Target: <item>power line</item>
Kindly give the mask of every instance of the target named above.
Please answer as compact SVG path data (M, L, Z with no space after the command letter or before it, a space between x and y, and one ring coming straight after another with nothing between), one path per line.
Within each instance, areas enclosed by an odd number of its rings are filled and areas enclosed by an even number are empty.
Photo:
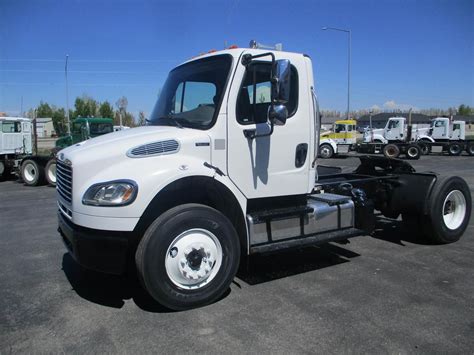
M77 59L73 60L70 60L70 62L87 62L110 63L141 63L148 62L152 63L167 62L174 62L172 63L183 61L183 59L133 59L129 60L123 59L119 60L115 59ZM62 63L65 60L57 59L35 59L17 58L15 59L0 59L0 61L5 62L58 62Z
M99 74L167 74L169 71L160 71L156 72L152 71L118 71L86 70L69 70L68 73L80 73L84 74L88 73ZM40 73L64 73L60 70L44 70L24 69L0 69L0 72L17 72Z

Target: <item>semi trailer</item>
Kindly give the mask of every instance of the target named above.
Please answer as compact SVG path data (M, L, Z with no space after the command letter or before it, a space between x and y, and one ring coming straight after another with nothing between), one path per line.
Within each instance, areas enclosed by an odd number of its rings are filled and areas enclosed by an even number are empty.
M362 156L360 166L351 173L318 165L320 118L311 58L304 54L260 49L253 40L251 48L234 48L210 53L194 58L171 70L146 126L113 133L85 141L58 152L57 176L58 231L67 249L81 268L115 274L136 271L141 284L156 301L171 309L183 310L215 302L227 290L238 269L250 256L369 235L375 229L376 211L391 219L402 216L403 222L421 236L434 243L452 243L461 238L469 222L471 211L471 195L467 183L458 176L444 177L432 172L418 172L407 162L375 156ZM256 95L263 87L270 93L268 98Z

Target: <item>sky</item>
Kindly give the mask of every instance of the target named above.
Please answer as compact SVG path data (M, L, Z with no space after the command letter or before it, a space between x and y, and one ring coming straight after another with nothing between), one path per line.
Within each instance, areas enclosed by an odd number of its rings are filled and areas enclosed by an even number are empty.
M85 94L101 101L109 100L113 105L121 95L128 98L128 110L136 115L140 111L150 113L170 69L200 53L234 44L245 48L252 39L265 44L283 43L284 50L309 54L312 58L317 91L322 109L346 110L347 100L348 35L343 32L320 30L324 26L350 29L352 33L351 109L377 108L390 110L399 109L446 108L463 104L474 106L474 0L433 0L289 1L247 1L241 0L201 1L45 0L0 0L0 110L15 116L39 104L40 100L62 107L66 106L64 66L68 53L69 104L72 108L75 97Z

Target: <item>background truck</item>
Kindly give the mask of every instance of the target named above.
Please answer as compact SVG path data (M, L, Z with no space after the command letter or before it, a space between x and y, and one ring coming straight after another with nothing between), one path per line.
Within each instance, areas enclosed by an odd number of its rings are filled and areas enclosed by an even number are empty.
M320 144L319 153L320 157L325 159L330 158L335 154L347 153L355 147L356 141L356 126L357 122L354 120L336 120L334 123L330 131L320 133Z
M407 159L419 159L421 152L421 148L413 138L417 135L419 130L413 128L410 124L407 126L405 117L391 117L387 122L385 127L380 129L367 128L364 132L363 138L363 142L356 145L356 151L363 153L383 153L386 157L393 158L398 158L401 154L405 154Z
M469 155L474 156L474 140L466 140L466 127L464 121L453 121L446 117L436 117L431 122L430 128L418 133L416 139L420 147L423 154L428 154L432 152L446 152L450 155L456 156L461 154L464 150Z
M113 123L112 119L104 118L79 118L75 119L72 125L71 135L59 138L55 143L56 147L51 151L43 153L38 153L37 142L37 138L34 119L13 117L0 117L0 123L1 127L0 131L0 175L7 176L12 173L15 173L21 177L26 185L31 186L35 186L47 183L54 185L56 184L56 160L55 155L58 150L87 139L99 136L113 131Z
M179 310L205 305L218 300L230 285L240 264L245 265L248 256L368 235L375 229L376 211L391 219L400 216L411 231L436 243L456 242L467 228L472 207L469 187L461 177L442 177L432 172L418 174L407 162L381 157L360 157L361 165L352 173L342 173L341 169L317 166L320 127L319 104L315 93L311 58L304 54L258 49L253 40L251 48L237 48L209 53L184 63L170 72L147 126L108 134L65 149L58 153L57 195L59 232L66 247L77 262L85 268L117 274L136 269L141 283L154 299L169 308Z

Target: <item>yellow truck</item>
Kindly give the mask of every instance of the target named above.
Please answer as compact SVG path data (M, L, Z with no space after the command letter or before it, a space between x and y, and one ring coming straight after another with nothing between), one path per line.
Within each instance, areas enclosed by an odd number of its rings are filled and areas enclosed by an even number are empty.
M327 131L320 134L320 139L319 150L321 158L331 158L335 154L344 153L348 153L356 143L356 120L337 120L330 131Z

